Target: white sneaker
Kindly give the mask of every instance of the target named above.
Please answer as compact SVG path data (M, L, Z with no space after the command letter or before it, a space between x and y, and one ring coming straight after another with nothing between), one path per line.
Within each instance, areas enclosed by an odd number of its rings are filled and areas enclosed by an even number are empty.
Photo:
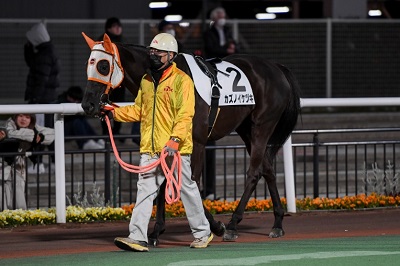
M86 141L83 146L84 151L85 150L100 149L105 148L103 147L99 144L93 140L91 139L87 141Z
M190 248L206 248L210 242L211 242L213 238L213 236L212 232L209 236L205 236L200 238L196 238L190 245Z
M36 164L30 167L28 167L28 173L31 174L35 174L39 173L40 174L46 173L46 171L45 167L43 163L38 163L40 164ZM38 173L38 169L39 167L39 171Z
M99 139L97 142L97 144L99 144L102 148L102 150L105 146L105 141L103 139Z

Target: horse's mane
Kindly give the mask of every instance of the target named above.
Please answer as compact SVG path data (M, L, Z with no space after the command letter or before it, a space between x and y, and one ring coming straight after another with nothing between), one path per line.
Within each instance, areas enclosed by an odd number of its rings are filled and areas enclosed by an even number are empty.
M114 43L118 46L120 46L124 48L129 50L133 48L139 48L141 50L147 51L147 47L143 45L136 44L126 43Z

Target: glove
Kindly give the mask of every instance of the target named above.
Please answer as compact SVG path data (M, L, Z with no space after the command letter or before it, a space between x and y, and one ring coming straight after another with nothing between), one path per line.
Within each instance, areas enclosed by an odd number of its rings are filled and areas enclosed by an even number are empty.
M40 144L44 141L45 137L42 133L40 133L38 134L39 138L38 144Z
M105 118L106 115L108 117L110 121L113 119L113 114L112 112L114 109L115 108L109 105L104 105L106 106L101 107L100 112L100 118L103 122Z
M36 128L34 128L33 131L34 131L34 135L33 139L31 143L32 147L35 147L42 143L44 141L45 137L43 134L38 132Z
M175 138L172 138L166 143L165 148L165 149L168 154L168 156L174 156L177 151L178 153L179 143L179 139Z

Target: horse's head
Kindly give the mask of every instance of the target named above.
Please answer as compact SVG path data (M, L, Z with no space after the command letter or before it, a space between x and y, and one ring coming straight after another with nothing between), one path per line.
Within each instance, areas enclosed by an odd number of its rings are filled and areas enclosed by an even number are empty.
M108 103L109 99L108 97L112 90L120 86L121 83L124 79L124 71L122 67L118 50L115 44L111 42L111 41L107 34L104 34L103 41L96 42L91 39L83 33L82 33L87 43L91 49L91 53L87 63L87 79L88 79L84 96L81 105L87 115L95 116L99 115L101 107Z

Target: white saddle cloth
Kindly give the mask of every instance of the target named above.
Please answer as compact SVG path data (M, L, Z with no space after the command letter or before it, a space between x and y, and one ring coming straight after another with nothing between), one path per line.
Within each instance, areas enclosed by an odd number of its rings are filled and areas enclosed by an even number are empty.
M220 90L219 106L238 105L254 105L255 103L253 92L249 81L245 74L236 66L223 60L221 63L216 64L218 70L217 77L218 83L223 87ZM210 78L206 76L197 64L193 56L188 54L183 54L188 64L192 74L195 87L197 91L204 101L209 105L211 105L211 82Z

